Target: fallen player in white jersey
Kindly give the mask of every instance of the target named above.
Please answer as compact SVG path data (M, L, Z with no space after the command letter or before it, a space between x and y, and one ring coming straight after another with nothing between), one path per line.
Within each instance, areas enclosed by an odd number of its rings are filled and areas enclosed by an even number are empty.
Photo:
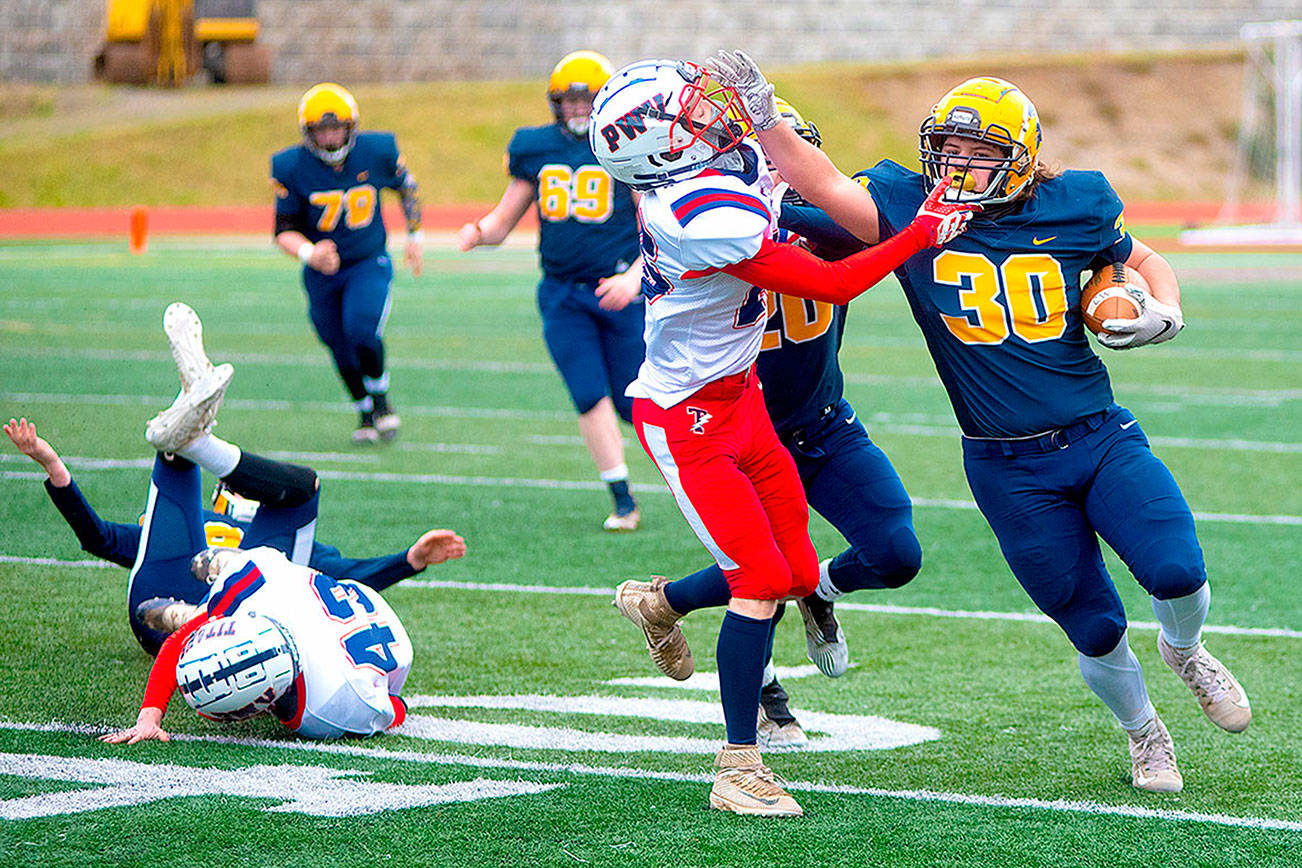
M277 549L261 547L252 550L208 549L194 559L195 578L212 580L211 592L192 619L166 639L152 669L135 727L102 737L113 743L170 739L161 724L172 694L177 690L198 713L213 720L241 720L267 711L299 735L311 738L336 738L348 735L372 735L404 722L406 708L399 696L414 658L411 643L397 616L376 592L353 582L339 581L290 561Z

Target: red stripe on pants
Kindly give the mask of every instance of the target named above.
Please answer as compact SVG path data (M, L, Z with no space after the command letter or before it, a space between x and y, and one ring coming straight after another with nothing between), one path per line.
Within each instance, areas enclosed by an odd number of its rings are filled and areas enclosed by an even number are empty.
M664 410L647 398L634 400L633 421L644 449L660 469L694 531L719 562L734 597L764 600L811 594L818 583L818 559L808 534L808 504L793 460L777 438L764 405L763 396L753 370L714 381L680 403Z

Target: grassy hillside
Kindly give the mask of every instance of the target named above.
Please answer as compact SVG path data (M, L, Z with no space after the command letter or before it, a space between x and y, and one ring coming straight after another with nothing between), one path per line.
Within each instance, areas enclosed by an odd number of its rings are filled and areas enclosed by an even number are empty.
M936 98L963 78L982 73L1008 77L1029 93L1042 114L1046 138L1042 156L1061 166L1103 169L1126 199L1220 199L1233 152L1240 102L1241 56L1223 52L1192 55L1073 57L1035 60L988 58L977 61L899 65L831 65L773 70L779 92L822 128L828 152L841 167L852 171L887 156L910 164L914 159L917 125ZM7 121L0 133L0 207L258 203L268 199L266 180L268 154L298 139L294 110L302 87L288 86L238 89L190 88L169 92L96 85L60 89L0 84L0 107ZM429 203L494 201L505 183L500 158L514 128L551 120L540 82L441 82L424 84L360 86L354 88L366 128L395 130Z

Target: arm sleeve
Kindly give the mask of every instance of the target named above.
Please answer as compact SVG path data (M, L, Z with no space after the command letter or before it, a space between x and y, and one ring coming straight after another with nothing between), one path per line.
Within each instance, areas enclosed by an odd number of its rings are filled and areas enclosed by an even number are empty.
M113 523L102 520L85 499L74 481L64 487L55 487L47 479L45 485L48 495L65 520L73 530L85 552L129 569L134 563L142 532L138 525Z
M883 242L837 262L827 262L796 246L766 240L757 254L750 259L719 269L747 282L782 294L843 305L874 285L913 255L929 246L924 231L910 224L902 231Z
M177 688L176 667L183 647L188 636L209 620L208 612L201 612L165 640L150 671L141 708L157 708L165 713L171 697Z
M804 238L815 247L821 258L832 260L840 259L865 248L864 242L836 223L823 211L815 206L783 203L779 221L780 226Z
M318 543L315 547L308 565L319 572L337 579L351 580L376 590L383 590L401 580L416 574L406 559L406 551L380 557L356 559L343 557L337 548Z

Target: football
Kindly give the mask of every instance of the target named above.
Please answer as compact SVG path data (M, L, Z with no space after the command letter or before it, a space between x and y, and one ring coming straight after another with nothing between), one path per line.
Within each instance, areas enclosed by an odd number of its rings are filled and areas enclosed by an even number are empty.
M1116 262L1099 269L1091 277L1081 292L1080 310L1084 324L1094 334L1106 333L1102 323L1111 319L1134 319L1142 314L1141 304L1124 289L1127 284L1140 287L1146 294L1149 290L1148 284L1138 272L1122 263Z

